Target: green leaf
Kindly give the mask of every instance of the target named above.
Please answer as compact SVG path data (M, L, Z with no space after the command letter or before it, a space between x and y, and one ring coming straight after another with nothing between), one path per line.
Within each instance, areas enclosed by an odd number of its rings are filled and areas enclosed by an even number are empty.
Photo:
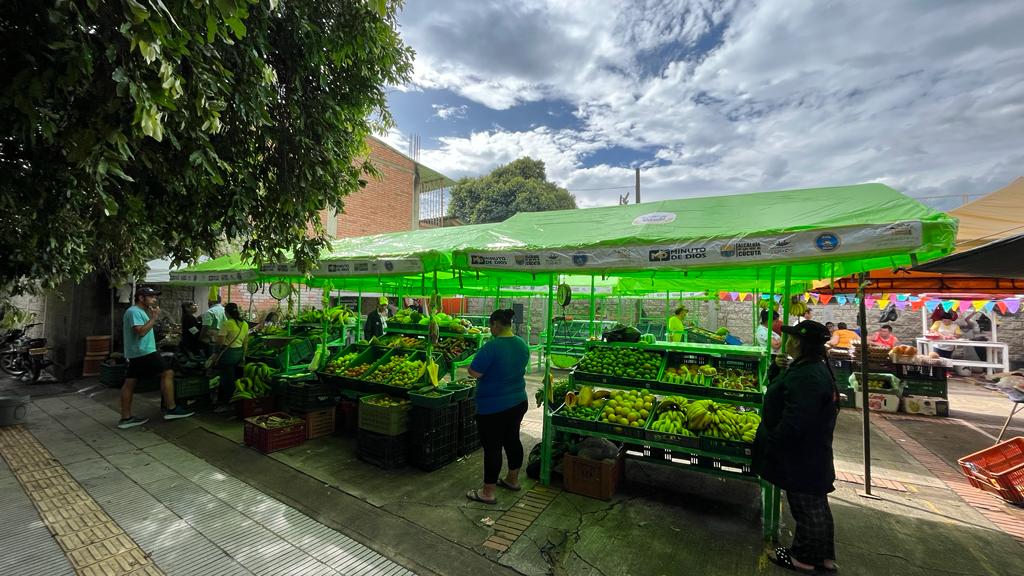
M217 20L212 10L208 9L206 16L206 24L207 34L206 36L207 42L212 43L216 36L218 29Z
M128 10L126 15L133 23L138 24L150 18L150 13L148 9L135 0L124 0Z
M237 39L243 39L246 34L246 28L240 19L233 17L225 19L225 22L231 29Z

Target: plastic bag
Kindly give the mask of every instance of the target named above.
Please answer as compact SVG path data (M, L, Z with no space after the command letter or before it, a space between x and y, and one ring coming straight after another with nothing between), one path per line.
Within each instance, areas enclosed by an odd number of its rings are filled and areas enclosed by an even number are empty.
M573 452L580 457L595 460L613 459L617 457L619 450L618 446L604 438L588 437L573 447Z
M610 329L603 331L602 336L605 341L610 342L628 342L635 343L640 341L642 334L637 328L630 326L625 326L621 324L617 324Z

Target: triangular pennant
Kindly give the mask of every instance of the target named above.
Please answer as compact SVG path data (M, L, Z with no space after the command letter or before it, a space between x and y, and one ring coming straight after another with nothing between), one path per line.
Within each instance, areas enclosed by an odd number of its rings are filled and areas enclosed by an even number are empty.
M894 303L895 307L899 310L904 310L913 303L911 303L907 301L898 301Z
M731 299L730 294L727 292L720 292L719 295L719 299L723 301L730 301Z
M897 301L901 302L906 301L909 299L909 295L905 294L897 294L896 297Z
M844 295L837 295L836 297L836 301L841 305L845 305L848 301L847 297Z
M941 306L939 301L930 300L924 302L925 306L929 312L934 312L937 307Z
M976 311L980 311L985 306L986 302L985 300L976 300L971 303L972 308Z
M998 308L1003 314L1007 313L1008 309L1008 308L1007 304L1003 301L999 301L995 304Z
M739 299L739 292L729 292L730 299L736 301L740 300Z
M948 312L952 310L955 306L956 302L952 300L949 300L942 303L942 305L943 309Z
M859 305L860 303L860 298L858 297L854 297L852 300L855 305Z
M963 300L959 302L959 312L966 312L970 310L972 306L972 302L968 300Z
M870 297L866 297L865 300L865 305L868 309L869 308L873 306L876 300L876 299Z
M744 293L740 293L740 301L744 301L748 300L751 295L752 294L748 293L742 292Z
M989 302L986 302L983 308L984 312L989 313L994 309L996 304L992 301L987 301Z
M828 294L821 294L820 297L820 302L823 304L827 304L832 300L833 296Z
M1007 299L1005 301L1007 308L1010 313L1015 314L1020 310L1021 303L1021 299Z
M778 294L773 296L776 302L780 302L782 298L782 295L778 295Z
M920 310L922 306L926 304L925 302L921 300L916 300L918 301L914 301L910 302L913 311L914 310ZM930 309L930 310L934 310L934 307Z
M883 310L888 306L890 301L887 299L881 299L876 302L878 306L879 309L883 309Z

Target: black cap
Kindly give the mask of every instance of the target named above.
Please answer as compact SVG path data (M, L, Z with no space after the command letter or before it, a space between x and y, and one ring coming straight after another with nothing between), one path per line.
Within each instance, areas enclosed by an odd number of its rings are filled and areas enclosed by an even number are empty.
M147 286L137 287L136 294L135 292L136 297L145 296L154 296L162 294L160 291L154 288Z
M822 343L829 341L831 338L831 334L826 326L818 322L811 320L805 320L794 326L782 326L782 332L783 332L811 342L818 341Z

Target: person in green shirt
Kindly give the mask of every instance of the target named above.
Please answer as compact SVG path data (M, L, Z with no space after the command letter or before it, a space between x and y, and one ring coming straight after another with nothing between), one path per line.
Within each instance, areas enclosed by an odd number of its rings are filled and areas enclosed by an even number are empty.
M685 306L681 305L675 309L673 316L668 317L667 324L667 340L670 342L682 342L685 331L685 321L689 310Z

